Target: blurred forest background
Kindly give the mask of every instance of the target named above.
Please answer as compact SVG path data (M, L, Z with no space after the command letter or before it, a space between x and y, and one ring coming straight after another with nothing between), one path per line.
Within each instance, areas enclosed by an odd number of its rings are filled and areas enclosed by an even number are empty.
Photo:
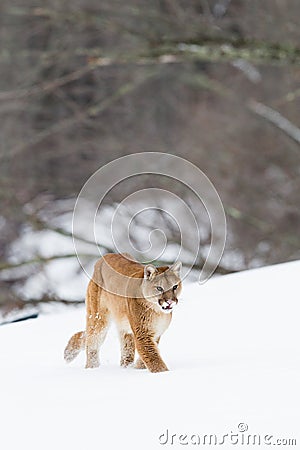
M74 259L74 252L59 252L59 244L44 252L24 243L24 235L31 235L31 242L43 242L46 230L70 240L70 227L63 227L57 218L71 213L75 199L83 184L94 171L107 162L126 154L144 151L162 151L182 156L197 165L213 182L221 197L227 214L228 238L224 256L218 271L224 273L300 258L300 131L299 127L300 91L300 0L166 0L144 1L54 0L32 1L2 0L0 7L0 104L1 126L0 168L0 302L4 314L24 304L71 299L50 289L43 289L34 297L24 293L26 283L38 273L47 274L47 266L57 260ZM123 199L118 190L106 201L112 205ZM152 183L145 178L145 186Z

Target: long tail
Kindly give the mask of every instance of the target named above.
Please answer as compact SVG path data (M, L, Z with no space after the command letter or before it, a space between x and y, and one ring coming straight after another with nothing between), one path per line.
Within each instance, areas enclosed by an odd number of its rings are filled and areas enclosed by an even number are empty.
M69 363L75 359L77 357L81 350L83 350L85 346L85 339L86 339L84 330L83 332L78 332L73 335L70 339L64 351L64 358L67 363Z

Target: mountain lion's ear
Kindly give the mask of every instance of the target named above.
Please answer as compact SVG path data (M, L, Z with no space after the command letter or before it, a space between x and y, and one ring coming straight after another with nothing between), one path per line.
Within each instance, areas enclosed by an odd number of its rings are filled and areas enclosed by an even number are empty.
M145 266L144 271L144 279L151 280L153 278L156 271L155 265L149 264Z
M182 268L182 263L179 261L175 262L170 268L170 270L174 272L178 277L180 277L180 273Z

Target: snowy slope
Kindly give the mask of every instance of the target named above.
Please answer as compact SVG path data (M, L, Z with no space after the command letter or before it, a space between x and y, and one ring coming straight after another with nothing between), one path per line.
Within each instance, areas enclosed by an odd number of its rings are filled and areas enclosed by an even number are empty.
M118 367L119 349L115 330L112 329L103 348L101 369L83 370L84 358L83 354L69 366L65 365L62 355L65 344L72 333L83 328L85 311L81 308L55 315L46 315L38 319L0 327L1 369L0 446L4 450L43 449L84 449L91 445L95 449L180 448L186 443L185 447L195 448L193 435L215 434L219 440L218 446L225 449L242 447L228 441L220 445L224 434L243 436L256 434L273 436L268 445L261 444L258 448L266 448L278 438L296 438L297 445L289 448L300 448L299 408L299 371L300 367L299 348L300 341L298 280L300 269L300 262L294 262L212 279L204 285L187 284L171 325L161 342L161 352L170 369L167 373L157 374ZM248 425L248 431L242 432L240 423Z

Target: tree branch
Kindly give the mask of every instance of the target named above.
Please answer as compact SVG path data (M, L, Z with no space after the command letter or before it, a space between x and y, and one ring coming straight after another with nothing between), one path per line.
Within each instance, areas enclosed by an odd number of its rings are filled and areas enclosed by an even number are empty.
M5 155L1 154L2 158L5 156L11 159L15 157L20 153L28 148L38 144L55 133L58 133L71 127L79 123L83 118L90 117L95 117L101 113L121 98L136 88L148 79L156 74L156 71L152 71L137 82L127 83L122 86L112 95L101 101L101 102L89 107L80 114L81 115L75 114L72 116L56 123L50 127L38 133L28 140L16 146L10 150Z
M37 256L31 259L14 263L4 262L0 262L0 271L14 269L28 265L35 264L44 264L54 260L63 259L75 258L77 255L73 253L69 254L55 255L48 257ZM95 257L95 255L89 254L80 254L79 257Z
M89 65L83 67L75 71L51 81L47 81L30 87L17 90L9 91L4 91L0 92L0 101L7 101L23 99L23 98L41 93L52 91L69 83L76 80L98 68L101 65L105 65L105 59L99 58L96 63Z
M283 131L289 137L299 144L300 144L300 129L293 124L287 119L283 116L277 111L265 105L254 100L250 100L248 104L249 109L256 114L265 119L276 127Z

